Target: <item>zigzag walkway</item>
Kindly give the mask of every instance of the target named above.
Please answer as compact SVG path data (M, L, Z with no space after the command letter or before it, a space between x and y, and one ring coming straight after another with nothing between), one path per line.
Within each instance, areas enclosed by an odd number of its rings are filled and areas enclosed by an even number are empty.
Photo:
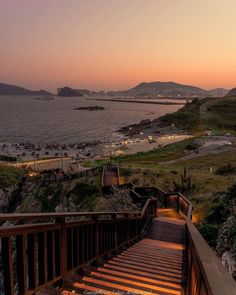
M95 268L80 276L76 274L68 276L65 289L61 290L57 290L50 288L39 292L38 294L61 294L65 295L74 294L104 294L108 295L117 294L138 294L149 295L153 294L166 295L179 295L184 294L184 273L183 269L184 251L185 221L173 209L158 209L158 217L154 220L146 238L143 239L121 253L113 257L100 267Z

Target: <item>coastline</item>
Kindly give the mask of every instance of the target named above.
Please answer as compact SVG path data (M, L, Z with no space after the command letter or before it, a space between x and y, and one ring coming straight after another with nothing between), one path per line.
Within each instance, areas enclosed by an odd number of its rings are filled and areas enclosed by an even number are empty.
M99 101L103 101L120 102L133 103L146 104L163 105L180 105L184 106L185 105L185 101L184 103L178 102L164 102L148 101L137 99L110 99L100 98L102 99L96 98L87 98L87 100Z

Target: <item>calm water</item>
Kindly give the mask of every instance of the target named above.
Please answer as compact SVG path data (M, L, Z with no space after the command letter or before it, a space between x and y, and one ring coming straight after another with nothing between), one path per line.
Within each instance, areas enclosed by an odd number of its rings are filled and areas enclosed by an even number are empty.
M31 97L20 97L0 96L0 142L8 142L13 143L29 141L37 143L41 142L54 143L90 141L98 139L109 139L112 135L114 131L123 126L138 122L143 119L149 118L152 119L164 114L175 111L182 106L159 105L126 103L120 103L105 101L94 101L83 98L56 98L52 101L34 100ZM81 106L88 106L90 105L99 105L104 106L106 110L102 111L85 111L73 110L73 108Z

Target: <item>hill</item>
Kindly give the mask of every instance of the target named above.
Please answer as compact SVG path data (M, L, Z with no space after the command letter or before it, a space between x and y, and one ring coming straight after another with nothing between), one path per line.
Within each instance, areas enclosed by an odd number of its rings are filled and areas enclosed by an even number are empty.
M169 128L173 125L178 129L187 131L191 133L200 132L207 130L212 130L216 133L221 131L226 132L236 132L236 97L226 97L224 98L209 98L199 99L195 98L191 103L187 103L184 107L173 113L170 113L158 118L154 119L153 121L149 120L144 120L139 123L128 126L123 127L118 131L125 133L130 133L130 127L133 134L138 134L142 131L147 130L151 132L153 131L156 132L160 128Z
M58 87L57 94L58 96L65 97L79 97L83 96L83 94L77 90L66 86L67 87L59 88Z
M175 126L186 130L195 131L207 129L214 130L214 129L236 131L236 98L228 98L207 98L200 100L193 100L193 102L185 105L185 106L176 112L171 114L168 114L159 118L160 124L166 126L171 124L175 124Z
M185 98L187 97L192 98L196 97L200 98L211 97L222 97L229 91L223 88L219 88L208 90L203 89L195 86L176 83L177 82L162 82L158 81L156 82L143 82L132 88L127 90L119 91L108 91L107 94L113 96L121 95L122 96L139 97L162 98L160 97L179 98Z
M236 98L236 88L234 88L230 90L225 96L226 97L234 97L235 96Z
M175 97L204 97L208 95L206 91L200 88L193 86L180 84L173 82L161 82L157 82L141 83L135 87L128 90L128 94L136 96L154 95L158 96Z
M214 88L216 89L212 89L207 91L209 95L209 96L216 97L223 97L228 93L228 89L220 88Z
M51 95L51 93L47 91L43 90L35 91L30 90L19 86L2 83L0 83L0 95L43 95L41 96L47 95Z

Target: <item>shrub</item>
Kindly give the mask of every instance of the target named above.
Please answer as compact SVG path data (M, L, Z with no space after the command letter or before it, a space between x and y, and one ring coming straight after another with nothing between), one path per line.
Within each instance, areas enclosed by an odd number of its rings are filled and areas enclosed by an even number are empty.
M198 227L199 230L202 235L206 240L208 242L209 246L214 248L216 247L218 234L220 227L220 225L216 224L200 224Z
M191 193L195 190L195 186L192 181L192 176L187 174L187 170L185 166L183 173L180 176L180 182L173 182L174 188L175 191L187 194Z
M225 165L218 167L216 171L215 172L216 175L220 175L222 176L230 174L235 174L236 172L236 167L235 167L230 164L226 164L228 165Z

